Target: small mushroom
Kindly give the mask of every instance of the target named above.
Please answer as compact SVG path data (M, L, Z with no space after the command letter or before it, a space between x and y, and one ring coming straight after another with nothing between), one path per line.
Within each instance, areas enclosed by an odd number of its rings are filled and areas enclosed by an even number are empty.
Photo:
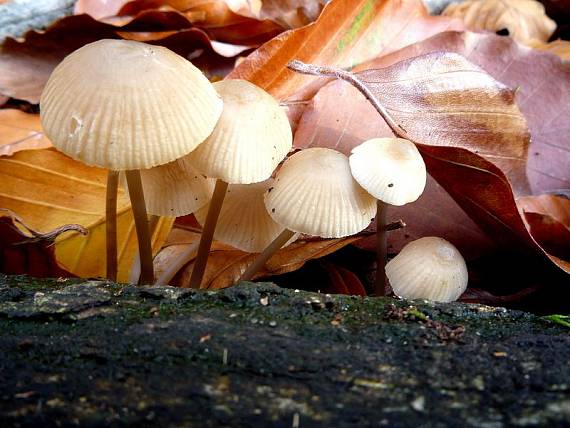
M225 80L213 84L225 103L222 115L208 139L187 157L193 164L206 175L217 179L213 195L205 221L198 252L189 284L191 288L199 288L206 266L208 256L221 207L229 184L250 184L267 180L292 147L292 134L289 122L285 113L274 98L262 89L244 80Z
M399 206L412 202L418 199L424 190L427 176L425 164L416 146L408 140L399 138L376 138L364 142L352 150L349 160L352 174L357 182L373 196L377 199L377 269L375 289L375 295L385 295L385 271L387 247L387 238L386 233L388 204Z
M425 237L408 243L396 257L389 261L386 266L386 273L395 295L408 299L424 299L442 302L449 302L457 300L466 289L468 281L468 273L465 260L455 246L442 238L434 237Z
M366 228L376 213L376 205L374 199L352 178L347 156L334 150L325 148L310 148L296 153L286 160L277 174L272 190L265 193L265 206L272 219L286 229L262 252L243 274L240 280L250 280L253 276L277 250L297 232L327 238L338 238L352 235Z
M141 262L141 283L153 283L153 270L148 221L139 171L176 160L196 148L212 131L221 113L222 101L204 75L186 59L165 48L132 41L104 39L84 46L66 57L51 74L40 100L42 127L56 148L71 157L84 163L109 169L107 196L107 277L116 279L116 191L118 183L118 171L125 171L137 232Z

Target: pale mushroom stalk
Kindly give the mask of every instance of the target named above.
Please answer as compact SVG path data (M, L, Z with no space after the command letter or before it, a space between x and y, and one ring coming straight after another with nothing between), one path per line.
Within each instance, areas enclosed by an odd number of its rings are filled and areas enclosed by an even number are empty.
M288 229L284 229L282 233L275 238L256 258L253 263L249 266L239 279L239 281L250 281L253 277L265 264L273 255L295 235L295 232Z
M226 193L228 185L229 184L220 179L217 179L214 191L202 233L199 245L198 252L191 276L189 286L192 288L199 288L203 278L217 222Z
M106 278L112 281L116 281L118 268L117 255L117 196L119 176L119 172L117 171L109 170L108 173L106 191Z
M139 251L141 263L141 274L139 284L152 284L154 281L154 273L152 255L150 230L149 226L140 174L139 170L127 170L125 172L132 208L138 240Z
M388 205L379 199L377 201L376 231L377 235L377 269L374 293L373 294L377 296L384 296L385 294L386 281L385 268L387 260L387 232L388 228L387 217L387 211Z

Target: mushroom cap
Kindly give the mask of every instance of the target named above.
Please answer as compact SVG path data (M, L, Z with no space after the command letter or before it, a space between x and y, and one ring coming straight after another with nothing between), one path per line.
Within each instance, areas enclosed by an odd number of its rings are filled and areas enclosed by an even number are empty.
M264 181L270 177L276 167L292 148L292 133L287 116L276 100L264 90L249 82L235 79L216 82L214 86L224 101L223 113L213 132L189 157L196 167L210 177L218 178L228 183L239 184L247 184Z
M155 215L177 217L192 213L199 209L209 202L212 196L216 180L207 178L199 172L184 157L173 162L148 169L144 169L140 171L146 205L148 213Z
M293 231L328 238L337 238L352 235L366 228L376 214L376 201L354 179L351 175L347 156L332 149L322 148L309 148L296 153L285 161L278 173L273 188L266 193L265 205L270 215L276 222Z
M272 242L283 230L283 226L276 223L268 214L264 204L264 193L273 185L274 179L269 179L263 182L246 185L229 185L220 213L214 234L215 239L233 246L238 249L249 252L260 252ZM209 204L196 211L195 216L198 222L204 225L209 206ZM286 245L294 241L299 236L294 236Z
M395 294L406 299L424 299L442 302L449 302L457 300L466 289L468 281L468 273L465 261L457 248L447 241L438 237L425 237L408 243L396 257L389 261L386 266L386 273Z
M376 198L386 203L399 206L417 200L425 188L427 175L424 161L415 145L408 140L397 138L374 138L363 143L353 149L349 160L352 173L357 182L372 195Z
M69 55L58 65L49 78L40 100L42 125L46 134L56 148L73 158L88 164L115 170L130 170L148 168L173 161L190 152L211 133L221 113L223 103L206 77L186 59L165 48L132 41L103 39L84 46Z

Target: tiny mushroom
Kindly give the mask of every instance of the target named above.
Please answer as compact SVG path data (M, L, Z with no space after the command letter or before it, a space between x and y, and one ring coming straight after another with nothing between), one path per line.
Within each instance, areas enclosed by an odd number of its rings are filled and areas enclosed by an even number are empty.
M287 116L276 100L264 90L245 80L224 80L213 84L225 103L222 115L214 130L207 140L188 156L193 165L207 176L217 179L213 195L205 221L197 255L189 285L193 288L199 288L206 266L208 256L221 207L229 184L248 184L260 182L268 179L276 167L292 148L292 133Z
M332 149L322 148L309 148L296 153L286 160L278 172L273 187L266 192L265 205L270 216L285 229L256 259L241 276L240 280L250 280L272 255L297 232L327 238L338 238L348 236L359 232L366 228L376 213L375 200L354 179L351 174L347 156Z
M222 101L206 77L186 59L165 48L132 41L103 39L86 45L67 56L53 71L45 87L40 100L41 120L45 133L57 149L78 161L108 169L107 206L107 277L115 280L117 267L116 230L116 196L119 171L125 171L137 232L141 262L141 283L153 283L153 269L148 222L139 170L171 162L191 152L211 133L222 111Z
M425 237L408 243L396 257L389 261L386 266L386 273L395 294L406 299L424 299L442 302L449 302L457 300L466 289L468 281L468 273L465 260L455 246L442 238L434 237Z
M363 143L353 149L349 160L352 174L357 182L373 196L377 199L377 269L375 291L375 295L383 295L385 291L385 272L387 245L386 229L387 225L387 210L388 204L400 206L417 200L424 191L427 175L424 161L415 145L409 140L398 138L374 138Z

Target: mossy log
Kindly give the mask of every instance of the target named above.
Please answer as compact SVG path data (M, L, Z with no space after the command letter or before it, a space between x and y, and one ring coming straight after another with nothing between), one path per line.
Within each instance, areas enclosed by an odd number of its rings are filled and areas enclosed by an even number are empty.
M217 292L158 287L123 286L99 281L47 280L0 276L0 427L50 426L304 427L440 427L567 426L570 419L570 337L568 329L527 313L478 305L410 302L388 298L365 298L334 296L283 289L267 283L247 283Z

